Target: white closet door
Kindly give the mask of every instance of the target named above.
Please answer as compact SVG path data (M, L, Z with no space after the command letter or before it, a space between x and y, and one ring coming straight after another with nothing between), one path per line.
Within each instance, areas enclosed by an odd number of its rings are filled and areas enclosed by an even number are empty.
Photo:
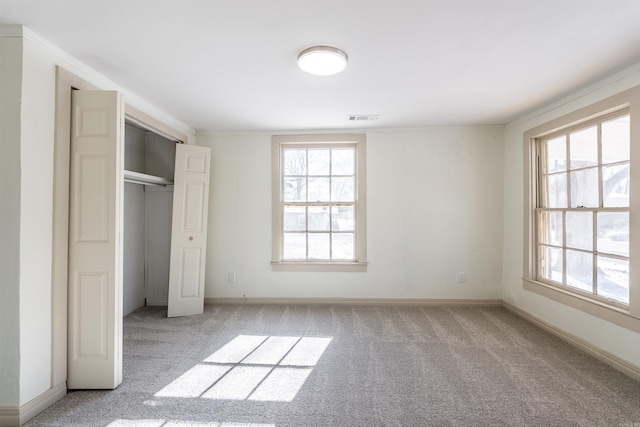
M170 272L168 303L168 317L184 316L203 313L207 230L207 222L210 164L210 148L190 145L178 144L176 150L171 247Z
M69 252L68 337L68 375L67 384L69 389L113 389L122 382L122 256L124 104L117 92L95 91L72 91L72 103Z

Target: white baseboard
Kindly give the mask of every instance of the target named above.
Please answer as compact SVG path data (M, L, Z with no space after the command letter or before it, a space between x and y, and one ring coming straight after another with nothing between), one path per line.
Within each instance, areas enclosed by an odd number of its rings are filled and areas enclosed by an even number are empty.
M351 305L374 306L471 306L502 307L502 299L406 299L384 298L267 298L242 298L228 297L224 298L210 297L205 297L205 305Z
M20 426L20 409L17 407L0 407L0 426L9 427Z
M509 311L554 335L615 369L640 382L640 367L605 350L579 337L562 330L551 324L505 301L502 306Z
M146 298L145 306L168 306L168 298L166 297L164 298Z
M48 390L20 407L0 407L0 426L19 426L25 423L34 417L65 396L67 392L66 383L61 384Z

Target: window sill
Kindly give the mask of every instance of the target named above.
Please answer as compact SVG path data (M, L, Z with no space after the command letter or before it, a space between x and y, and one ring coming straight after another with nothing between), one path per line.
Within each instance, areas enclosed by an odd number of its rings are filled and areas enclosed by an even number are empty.
M271 261L272 271L279 272L366 272L367 268L368 262L303 262Z
M546 297L550 299L597 317L638 333L640 333L640 319L633 315L627 310L581 296L555 286L532 280L523 277L523 285L524 289Z

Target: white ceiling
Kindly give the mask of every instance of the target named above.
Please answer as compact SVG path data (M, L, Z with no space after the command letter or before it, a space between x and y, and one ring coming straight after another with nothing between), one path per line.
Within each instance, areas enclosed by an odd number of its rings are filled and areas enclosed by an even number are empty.
M305 130L503 124L619 70L640 62L640 0L419 0L336 0L175 0L171 1L127 0L42 1L0 0L0 22L20 23L114 81L198 130ZM306 75L296 67L297 54L306 47L318 44L336 46L349 54L349 66L345 72L329 78ZM351 114L380 114L379 120L370 122L348 122Z

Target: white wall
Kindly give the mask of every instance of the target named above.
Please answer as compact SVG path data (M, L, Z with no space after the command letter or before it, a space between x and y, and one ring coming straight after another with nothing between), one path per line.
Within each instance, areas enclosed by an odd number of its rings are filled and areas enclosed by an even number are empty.
M144 186L138 184L124 183L124 211L123 254L124 259L123 272L123 317L145 305L145 197Z
M367 132L368 259L370 263L366 273L287 273L271 271L271 134L198 134L197 144L212 147L212 165L206 291L206 297L381 298L496 299L501 297L500 278L502 258L502 219L503 127L459 127L401 131ZM239 280L234 284L227 282L227 272L236 272ZM458 271L466 271L467 283L457 284Z
M19 291L20 269L19 265L20 239L20 187L21 183L20 170L20 118L21 112L20 103L22 84L22 39L15 37L0 37L0 111L0 186L0 385L0 407L8 407L17 406L19 402L19 358L20 354L19 343Z
M55 78L55 70L51 65L52 59L31 41L25 40L23 47L23 80L21 134L21 203L20 241L20 349L21 353L20 374L20 402L26 402L36 397L50 387L51 367L51 329L42 327L51 322L51 304L53 181L53 155L54 145L51 140L54 132L54 116L49 112L55 103L55 88L51 83Z
M523 289L521 277L523 273L523 211L524 195L523 184L524 180L523 163L523 133L527 130L620 92L640 84L640 64L634 67L611 77L564 100L508 125L505 130L504 231L503 298L515 306L559 328L636 365L640 367L640 335L631 331Z
M124 183L124 210L123 255L124 259L123 272L123 317L144 305L145 300L145 199L144 186L138 184ZM145 132L136 127L125 125L125 169L144 173L144 158Z

